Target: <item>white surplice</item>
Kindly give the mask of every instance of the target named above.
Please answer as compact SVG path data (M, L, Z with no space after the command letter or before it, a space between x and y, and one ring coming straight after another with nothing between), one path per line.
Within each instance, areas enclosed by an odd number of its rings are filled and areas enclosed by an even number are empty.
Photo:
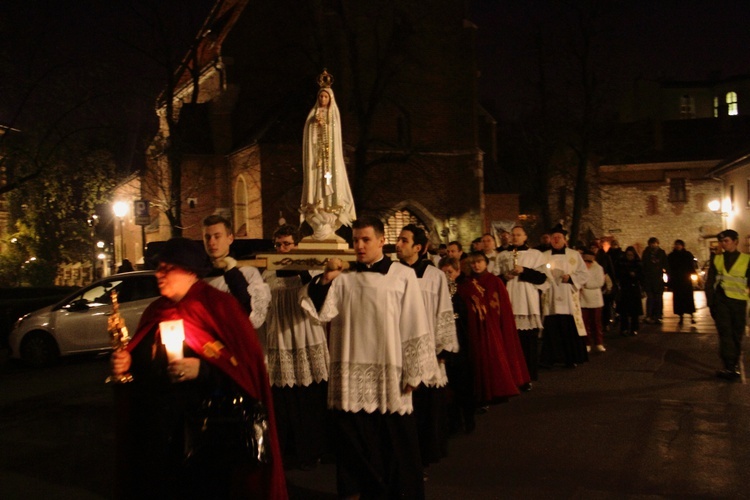
M277 276L277 271L265 270L262 276L270 288L271 302L264 325L258 331L266 356L269 379L270 384L278 387L307 386L313 383L328 380L329 368L329 358L325 327L317 321L312 320L299 305L299 293L304 285L299 275L289 276ZM313 277L321 271L313 271L310 273Z
M545 271L550 288L542 294L543 315L573 315L579 336L585 336L586 332L582 317L579 293L588 279L588 271L579 252L566 246L564 254L552 254L552 249L543 253L546 262ZM570 283L562 283L562 275L570 275Z
M427 319L430 330L434 334L435 354L437 355L444 351L451 352L458 352L459 346L456 331L453 307L446 277L444 273L433 266L426 266L423 276L419 280L421 290L427 314ZM446 385L448 380L444 364L439 363L440 369L435 378L426 385L441 387Z
M599 308L604 306L602 288L605 284L604 270L598 263L594 261L588 270L589 274L589 278L584 286L581 290L581 308Z
M548 282L538 285L520 280L516 277L507 281L506 286L510 298L516 324L517 330L526 330L541 329L543 325L541 312L539 292L546 290L549 286ZM517 265L544 273L547 261L540 251L533 249L527 249L516 252ZM514 269L514 251L504 251L499 253L496 262L496 269L500 277Z
M330 362L328 403L329 408L353 412L409 414L413 411L411 393L403 392L407 385L413 387L431 380L438 369L433 338L430 330L418 280L413 270L399 263L393 263L385 275L375 272L350 272L341 274L333 280L321 310L317 311L304 286L300 293L300 302L307 313L321 322L331 322L329 341Z
M271 299L270 289L263 279L257 268L250 266L242 266L238 268L248 282L247 290L251 298L251 311L249 318L253 326L257 330L264 323L270 303ZM229 288L223 276L213 276L204 279L208 284L224 292L231 293ZM235 260L231 258L225 258L230 264L227 270L234 268L236 264Z

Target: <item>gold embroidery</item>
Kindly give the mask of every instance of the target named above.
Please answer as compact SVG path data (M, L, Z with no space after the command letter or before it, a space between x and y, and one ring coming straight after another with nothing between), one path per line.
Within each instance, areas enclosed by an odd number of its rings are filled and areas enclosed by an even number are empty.
M473 308L475 312L477 312L481 321L485 320L486 311L486 307L481 303L481 299L476 296L472 296Z
M204 354L208 357L219 358L221 355L220 351L225 347L220 341L216 341L212 343L210 342L203 345Z
M490 306L494 309L499 311L500 305L500 301L499 296L497 292L494 292L490 300Z
M485 289L481 286L479 284L477 280L472 280L472 283L476 289L480 292L480 294L484 295L485 291Z
M472 295L473 308L475 312L477 312L481 321L484 321L486 314L486 307L481 303L481 299L475 295ZM483 296L486 290L481 286L479 284L477 280L472 280L472 283L477 291Z

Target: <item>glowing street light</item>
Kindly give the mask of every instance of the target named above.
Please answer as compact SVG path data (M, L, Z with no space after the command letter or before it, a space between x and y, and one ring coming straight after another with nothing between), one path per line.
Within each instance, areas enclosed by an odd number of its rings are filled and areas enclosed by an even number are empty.
M127 214L129 210L129 204L124 201L118 201L113 204L113 211L115 216L119 219L120 224L120 262L124 261L125 255L124 230L124 218Z

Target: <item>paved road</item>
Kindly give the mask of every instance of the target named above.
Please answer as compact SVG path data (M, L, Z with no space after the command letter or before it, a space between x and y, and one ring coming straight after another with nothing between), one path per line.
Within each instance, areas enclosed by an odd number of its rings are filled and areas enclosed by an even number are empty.
M478 417L476 432L451 439L448 458L430 468L426 489L428 499L538 499L747 498L750 472L750 386L715 379L714 373L719 366L716 332L701 292L697 292L697 323L678 326L676 317L669 314L662 325L644 325L638 338L608 334L605 340L608 352L591 355L590 362L571 370L562 368L543 371L534 389ZM335 470L330 464L308 472L294 471L287 476L298 498L335 498ZM671 311L671 294L665 294L665 311Z
M448 458L431 467L426 485L428 499L582 498L591 499L694 498L746 498L750 475L750 386L716 379L713 374L719 365L715 329L699 295L697 324L678 327L676 317L667 317L663 325L644 325L638 337L606 336L607 353L592 354L590 362L572 370L562 368L543 371L533 390L478 417L475 433L451 439ZM77 359L39 372L8 365L0 370L0 498L108 498L113 472L110 390L101 383L107 368L105 359ZM335 470L332 464L323 464L311 471L289 471L288 480L294 499L335 499Z

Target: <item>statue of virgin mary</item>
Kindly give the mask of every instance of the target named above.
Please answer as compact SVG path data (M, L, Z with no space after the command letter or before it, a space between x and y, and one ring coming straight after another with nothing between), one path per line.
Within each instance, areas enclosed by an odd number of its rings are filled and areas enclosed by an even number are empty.
M318 240L340 239L333 233L342 225L349 226L356 218L355 209L344 160L340 115L331 86L334 78L325 70L318 78L319 90L316 101L306 120L303 137L303 166L304 170L303 189L300 209L301 219L307 221L313 228L312 240Z

